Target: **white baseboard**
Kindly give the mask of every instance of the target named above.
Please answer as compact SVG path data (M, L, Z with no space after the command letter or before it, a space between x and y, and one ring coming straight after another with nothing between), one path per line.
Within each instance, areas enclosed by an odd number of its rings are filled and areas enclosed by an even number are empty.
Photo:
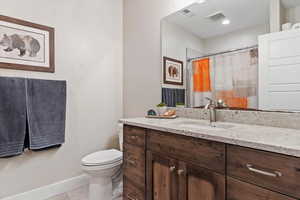
M39 188L27 192L12 196L0 199L1 200L45 200L56 195L71 191L77 188L88 184L88 176L86 175L82 175L77 177L76 177L59 182Z

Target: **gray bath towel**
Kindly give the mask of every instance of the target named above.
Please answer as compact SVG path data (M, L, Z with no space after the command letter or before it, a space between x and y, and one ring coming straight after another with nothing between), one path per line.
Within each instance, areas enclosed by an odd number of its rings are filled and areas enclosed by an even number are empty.
M164 102L169 107L176 107L176 104L179 103L184 104L185 102L185 89L181 89L167 88L162 88L162 102Z
M0 77L0 157L5 157L17 155L22 154L23 150L26 128L26 100L25 79L21 78L16 78Z
M65 141L65 135L66 101L66 81L43 80L33 79L26 79L27 97L27 113L28 121L29 143L29 148L33 150L38 150L59 145L63 144Z

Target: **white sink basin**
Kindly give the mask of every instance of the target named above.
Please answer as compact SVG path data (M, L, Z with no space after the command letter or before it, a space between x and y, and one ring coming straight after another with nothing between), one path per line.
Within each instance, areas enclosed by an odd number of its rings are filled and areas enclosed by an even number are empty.
M212 130L220 130L229 129L234 127L234 125L228 124L222 124L217 122L210 124L210 122L202 121L198 120L200 121L185 120L187 121L180 121L173 124L175 124L180 127L185 128L199 129Z

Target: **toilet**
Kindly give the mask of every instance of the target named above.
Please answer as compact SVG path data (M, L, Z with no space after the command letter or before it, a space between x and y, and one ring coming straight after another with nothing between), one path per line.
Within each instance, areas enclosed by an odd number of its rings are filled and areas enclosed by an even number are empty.
M113 194L112 182L112 178L118 173L120 173L122 162L122 156L123 158L122 152L115 149L111 149L109 150L105 150L96 152L88 155L84 157L81 161L81 165L83 170L89 177L89 200L97 200L101 199L106 200L112 200ZM119 124L119 129L120 147L122 147L122 129Z

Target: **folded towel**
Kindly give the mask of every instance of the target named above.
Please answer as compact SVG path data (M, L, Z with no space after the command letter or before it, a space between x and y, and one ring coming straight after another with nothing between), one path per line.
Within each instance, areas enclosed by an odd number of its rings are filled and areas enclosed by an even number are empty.
M166 88L162 88L162 102L164 102L169 107L176 107L176 104L179 103L184 104L185 102L185 89L180 89Z
M27 99L27 115L28 121L29 143L29 148L33 150L38 150L59 145L63 144L65 141L65 132L66 98L66 81L43 80L33 79L26 79Z
M7 157L21 154L23 151L24 142L26 130L26 100L25 79L21 78L16 78L0 77L0 157Z

